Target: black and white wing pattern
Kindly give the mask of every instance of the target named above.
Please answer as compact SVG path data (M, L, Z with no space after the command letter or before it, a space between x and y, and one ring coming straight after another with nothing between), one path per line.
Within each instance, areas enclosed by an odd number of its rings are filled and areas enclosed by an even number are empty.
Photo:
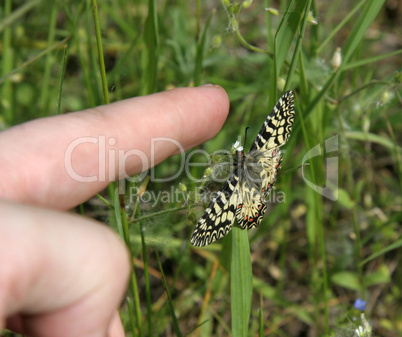
M250 153L254 150L267 151L274 148L283 146L288 140L290 136L294 119L294 96L293 92L289 90L280 98L267 118L261 128L250 149Z
M232 174L217 195L211 202L197 223L191 238L191 243L195 246L205 246L225 236L231 229L234 221L236 209L238 204L239 188L239 178L236 174Z
M243 200L238 206L236 214L239 225L243 228L253 228L259 226L267 207L267 203L266 198L270 193L275 182L277 174L281 167L282 159L282 155L280 149L288 140L290 136L294 119L294 96L292 91L287 91L279 100L265 121L252 145L249 153L244 155L243 168L239 190Z
M236 217L240 227L250 229L258 226L261 222L267 207L267 197L271 191L276 179L277 174L281 167L282 157L280 149L288 140L290 136L294 119L294 96L292 91L287 91L279 100L265 121L251 147L250 152L246 154L242 151L237 151L237 167L222 188L215 199L211 202L195 226L191 239L191 243L196 246L205 246L225 236L230 230Z

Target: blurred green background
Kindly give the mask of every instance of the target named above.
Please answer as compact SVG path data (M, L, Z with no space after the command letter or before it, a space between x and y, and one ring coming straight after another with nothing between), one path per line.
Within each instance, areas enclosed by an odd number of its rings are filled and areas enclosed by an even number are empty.
M38 1L1 0L0 5L0 130L37 118L75 111L119 100L174 88L211 83L220 85L230 94L231 110L225 125L214 139L198 147L210 153L230 147L250 127L247 140L249 145L276 101L285 90L292 89L295 94L296 117L292 135L285 149L283 165L274 193L285 197L271 204L260 227L249 232L252 279L251 316L237 313L233 287L241 287L231 273L231 235L205 248L192 248L189 239L195 223L205 207L194 194L202 184L203 168L193 168L191 172L199 181L192 180L184 174L169 183L148 181L126 190L125 205L116 201L115 184L76 210L111 225L124 237L124 224L129 226L129 235L124 238L131 248L135 269L126 301L121 310L127 336L169 336L190 334L194 336L355 336L361 312L352 306L358 297L366 301L364 313L376 336L402 336L402 270L400 266L402 239L402 154L401 150L402 118L401 77L402 1L307 1L194 1L98 0L96 10L92 1ZM305 181L325 188L327 173L325 162L336 157L338 186L328 186L338 194L332 200L314 191ZM158 178L169 176L180 166L180 157L172 157L154 169ZM308 161L310 165L300 169L304 157L316 144L323 154ZM337 150L325 153L325 141L337 135ZM129 191L137 191L140 186L152 197L145 201ZM237 327L237 315L248 326L245 332ZM193 156L192 161L203 161L202 156Z

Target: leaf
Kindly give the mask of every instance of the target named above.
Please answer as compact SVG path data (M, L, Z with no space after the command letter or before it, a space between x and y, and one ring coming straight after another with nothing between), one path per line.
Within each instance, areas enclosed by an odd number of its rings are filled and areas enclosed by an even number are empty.
M371 273L366 276L365 282L366 286L370 286L383 283L387 283L390 282L390 272L388 268L385 264L382 264L376 271Z
M299 1L293 1L289 5L287 10L281 22L276 34L275 39L275 49L276 71L277 76L285 60L291 44L299 26L302 16L302 14L307 3L307 0ZM296 7L292 10L291 10L294 6L296 2Z
M399 240L392 244L377 252L373 254L369 257L360 263L361 266L374 259L388 252L389 251L402 247L402 239L399 239Z
M394 143L390 140L381 136L371 133L367 132L355 131L348 131L344 133L348 139L354 139L363 141L367 141L372 143L376 143L385 147L391 150L395 149L395 147ZM401 152L402 152L402 148L399 146L396 148Z
M354 207L355 203L350 197L348 192L345 190L341 188L338 188L338 202L344 207L348 209L352 209Z
M340 272L335 274L334 274L331 279L333 283L343 287L346 288L354 290L360 290L360 284L358 279L358 275L356 273L348 272Z
M231 275L231 303L232 325L232 337L244 337L248 336L249 324L249 320L251 311L252 285L252 271L248 235L247 230L242 230L239 226L234 226L232 230L232 260L230 277Z

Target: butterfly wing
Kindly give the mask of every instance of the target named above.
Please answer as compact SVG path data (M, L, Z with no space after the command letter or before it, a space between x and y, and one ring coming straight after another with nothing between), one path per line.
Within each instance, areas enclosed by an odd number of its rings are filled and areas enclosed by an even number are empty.
M259 225L267 208L267 197L271 190L281 165L282 157L279 147L285 144L290 136L294 118L294 96L292 91L287 91L279 100L264 123L252 145L250 153L245 155L245 162L240 165L241 169L237 171L240 175L232 174L216 197L209 205L195 226L191 239L191 243L196 246L205 246L225 236L230 230L236 216L240 227L250 229ZM257 185L246 176L249 168L253 176L259 175L261 181Z
M236 215L239 226L243 229L257 227L260 223L265 212L267 206L267 202L261 195L261 194L254 189L249 187L245 181L239 189L239 193L242 197L241 203L237 206Z
M257 164L260 182L258 185L252 182L246 172L242 177L239 189L239 204L236 213L238 224L244 229L250 229L259 226L267 208L267 197L270 193L275 182L277 173L281 167L282 155L278 147L274 149L263 153L260 151L255 151L245 156L250 161L255 161ZM245 170L249 170L251 168L246 166Z
M241 201L236 212L236 216L239 224L242 228L253 228L258 226L261 222L267 207L267 197L270 193L275 182L277 174L281 167L282 155L279 147L284 145L290 136L294 119L294 96L292 91L287 91L279 100L271 112L262 126L251 148L249 153L245 155L245 160L243 173L240 184L239 193ZM259 179L258 185L251 179L256 177Z
M191 241L192 245L201 247L205 246L225 236L231 229L234 221L236 209L238 204L239 188L238 181L239 183L239 178L236 174L232 174L217 195L211 202L197 223L192 234Z
M288 91L283 94L265 121L251 147L250 152L257 150L265 151L282 146L287 142L290 136L294 119L294 95L292 91Z

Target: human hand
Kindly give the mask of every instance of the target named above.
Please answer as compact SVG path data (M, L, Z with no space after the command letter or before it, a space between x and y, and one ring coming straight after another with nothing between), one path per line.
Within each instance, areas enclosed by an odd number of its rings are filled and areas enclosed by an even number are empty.
M106 140L115 138L115 144L107 145L107 149L128 151L135 148L151 158L150 141L152 137L167 137L178 141L186 150L211 138L219 131L227 115L229 106L227 95L221 87L203 86L196 88L182 88L143 97L139 97L79 112L37 120L17 126L0 133L0 265L0 330L5 327L31 336L101 336L120 337L125 335L116 309L120 303L127 284L130 263L123 243L109 228L87 218L63 212L85 201L108 185L110 181L122 178L124 174L133 175L144 169L139 156L128 156L124 167L115 167L109 172L109 165L105 165L105 178L85 183L73 179L65 169L65 153L70 144L81 137L94 137L105 136ZM98 144L82 143L73 150L71 158L71 166L78 175L86 177L98 175L99 161ZM153 155L156 164L177 152L178 148L171 143L157 144ZM106 163L111 152L106 151Z

